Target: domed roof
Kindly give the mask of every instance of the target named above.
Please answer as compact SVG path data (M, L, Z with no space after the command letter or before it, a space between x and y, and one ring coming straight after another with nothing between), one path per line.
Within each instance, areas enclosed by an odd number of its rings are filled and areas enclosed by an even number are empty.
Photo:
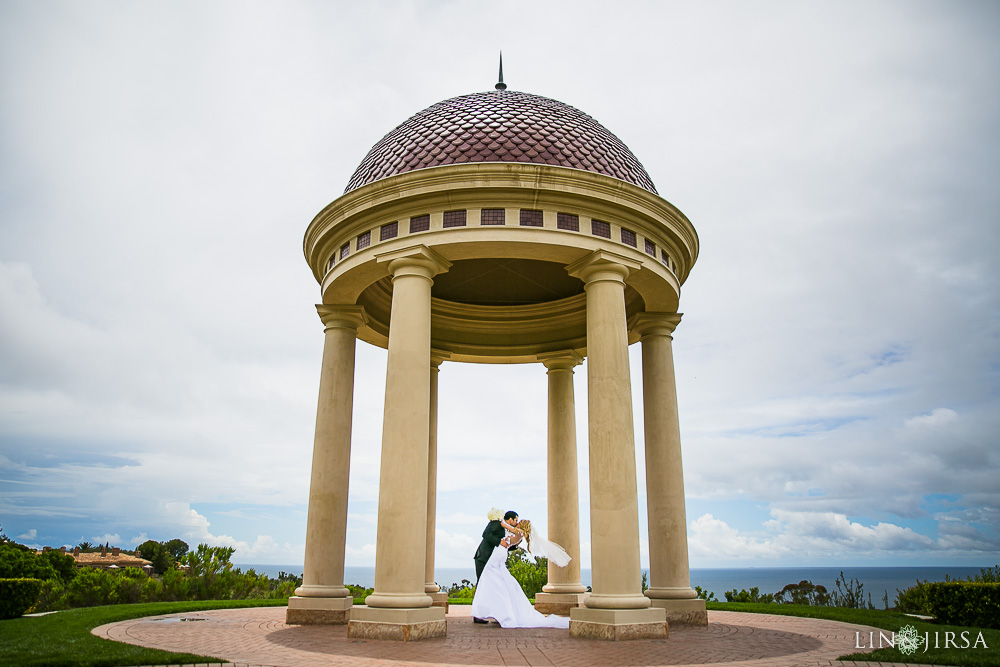
M575 108L552 99L526 93L506 90L495 90L456 97L435 104L416 114L391 131L371 149L348 183L346 192L386 177L423 168L449 164L487 162L521 162L563 166L602 174L622 180L656 193L655 186L639 161L619 139L591 117Z

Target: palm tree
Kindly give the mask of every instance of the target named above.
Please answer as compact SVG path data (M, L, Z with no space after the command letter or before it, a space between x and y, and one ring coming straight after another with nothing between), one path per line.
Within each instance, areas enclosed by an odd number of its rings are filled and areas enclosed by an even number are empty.
M81 551L81 552L85 552L94 550L94 545L88 541L84 541L79 544L78 547Z

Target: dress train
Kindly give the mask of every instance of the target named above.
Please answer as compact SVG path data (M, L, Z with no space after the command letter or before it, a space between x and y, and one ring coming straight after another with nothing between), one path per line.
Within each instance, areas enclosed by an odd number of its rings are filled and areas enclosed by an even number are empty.
M568 629L570 619L556 615L547 616L534 609L521 587L506 567L507 551L506 547L498 546L494 550L482 573L478 583L472 604L472 615L477 618L493 618L504 628L557 628Z

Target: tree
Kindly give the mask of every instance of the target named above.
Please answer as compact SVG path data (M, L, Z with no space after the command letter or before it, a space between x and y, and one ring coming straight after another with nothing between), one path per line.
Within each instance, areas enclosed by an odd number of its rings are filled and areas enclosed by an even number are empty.
M189 550L189 545L185 542L176 538L165 543L164 546L169 554L176 560L180 560Z
M153 540L147 540L138 546L135 551L136 555L144 559L152 561L156 550L160 543Z
M153 540L148 540L136 547L136 554L146 560L150 561L155 573L162 574L173 567L175 558L164 544Z
M56 580L67 581L73 578L75 571L72 558L57 551L50 551L38 556L33 551L13 543L0 544L0 578L30 578L42 580Z
M176 561L180 561L188 552L189 548L186 542L176 538L165 543L152 540L148 540L139 545L136 549L136 554L152 563L155 573L161 574L172 567Z
M158 543L154 550L153 557L149 559L153 568L155 573L162 574L173 567L175 561L164 545Z
M776 594L775 601L781 603L820 606L828 606L830 603L830 597L825 587L821 585L817 585L807 580L803 580L796 584L789 584Z
M41 554L38 557L49 564L62 582L66 583L72 580L76 575L77 571L73 557L55 550L50 550Z

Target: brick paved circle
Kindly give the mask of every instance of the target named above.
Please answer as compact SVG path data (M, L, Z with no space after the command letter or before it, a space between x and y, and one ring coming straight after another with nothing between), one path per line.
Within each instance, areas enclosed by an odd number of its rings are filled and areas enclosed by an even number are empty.
M838 656L854 652L856 630L867 634L870 628L831 621L771 615L711 611L708 627L672 626L669 639L614 642L570 638L564 629L503 629L496 625L483 626L472 623L468 607L453 606L447 618L448 637L407 643L348 639L345 626L289 626L284 623L285 607L216 610L136 619L102 626L92 631L99 637L164 650L214 656L234 664L275 667L391 666L395 667L540 665L552 667L688 665L763 666L848 666L855 663L834 662Z

